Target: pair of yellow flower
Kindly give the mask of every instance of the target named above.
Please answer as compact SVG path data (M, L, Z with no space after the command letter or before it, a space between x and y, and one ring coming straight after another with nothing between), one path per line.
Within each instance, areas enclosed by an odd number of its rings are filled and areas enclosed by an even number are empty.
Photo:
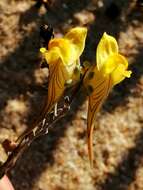
M122 81L126 77L130 77L132 71L127 71L128 63L125 57L124 57L118 53L118 45L115 39L111 36L104 33L97 47L95 64L90 66L86 72L83 81L83 86L87 93L88 97L88 105L87 128L88 148L89 154L89 158L92 165L93 159L93 154L92 137L95 117L97 112L100 108L112 87ZM87 34L87 29L83 27L77 27L72 29L62 38L57 38L51 39L48 45L48 50L41 48L40 50L44 58L49 66L49 79L47 99L45 109L46 112L50 112L53 107L58 101L63 94L67 84L70 80L72 85L80 79L79 74L81 70L79 59L83 51L85 46L85 42Z

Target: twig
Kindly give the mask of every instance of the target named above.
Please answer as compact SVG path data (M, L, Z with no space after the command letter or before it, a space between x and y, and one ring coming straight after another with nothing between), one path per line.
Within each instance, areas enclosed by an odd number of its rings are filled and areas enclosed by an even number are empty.
M41 123L36 127L35 125L35 129L36 128L34 132L32 131L22 138L20 140L17 145L12 152L11 151L6 161L0 167L0 178L2 178L9 170L13 168L16 162L26 149L27 148L28 148L33 141L40 136L47 134L48 130L60 119L66 115L70 108L71 102L72 104L73 99L73 95L71 100L67 101L66 101L63 108L58 110L57 116L53 117L53 114L49 115L51 116L48 115L50 119L49 120L47 124L47 117L43 119L42 123Z

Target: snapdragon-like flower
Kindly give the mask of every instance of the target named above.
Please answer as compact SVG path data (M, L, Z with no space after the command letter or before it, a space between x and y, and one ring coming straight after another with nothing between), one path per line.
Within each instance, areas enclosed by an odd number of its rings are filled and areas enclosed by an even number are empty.
M87 72L84 79L83 83L88 93L89 98L88 96L89 101L88 106L87 127L88 148L89 154L89 158L92 166L93 160L93 147L92 142L93 136L94 122L96 114L99 110L103 103L105 99L108 95L113 86L119 83L127 77L128 78L130 77L131 73L131 71L127 71L128 65L128 63L125 57L119 54L118 49L118 45L116 39L111 36L104 33L98 45L96 55L96 66L91 66Z
M62 38L55 38L50 40L48 46L48 50L44 49L46 48L41 48L40 50L49 67L49 76L48 91L45 109L46 112L52 111L51 110L55 104L60 98L62 96L65 89L66 85L72 82L74 83L77 78L75 76L77 69L80 69L79 59L84 49L86 36L87 34L87 29L83 27L76 27L72 29Z

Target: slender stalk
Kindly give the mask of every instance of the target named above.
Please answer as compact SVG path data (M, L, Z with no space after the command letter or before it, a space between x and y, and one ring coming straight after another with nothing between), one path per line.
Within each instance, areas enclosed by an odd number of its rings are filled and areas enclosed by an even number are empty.
M57 110L57 116L53 116L55 115L53 113L49 115L49 114L44 118L43 118L42 122L41 122L36 126L35 127L32 131L21 138L18 142L15 148L9 154L7 159L0 167L0 178L1 178L10 170L14 167L16 162L23 153L31 144L35 139L39 137L48 133L49 128L50 128L60 119L65 116L70 109L70 106L73 101L73 99L75 96L71 95L72 98L65 101L63 108ZM76 92L77 94L77 91Z

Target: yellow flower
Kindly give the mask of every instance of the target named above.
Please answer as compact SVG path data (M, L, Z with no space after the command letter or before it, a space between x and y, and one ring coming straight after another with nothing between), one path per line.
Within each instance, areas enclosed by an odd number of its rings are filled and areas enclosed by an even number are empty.
M47 113L51 112L51 111L54 106L59 100L63 94L66 87L71 81L76 82L80 72L80 70L78 74L77 70L80 69L79 59L84 49L87 32L87 29L83 27L77 27L72 29L62 38L55 38L50 40L48 44L48 49L43 48L39 48L42 55L43 59L45 59L49 68L49 69L48 92L45 101L44 106L39 115L34 121L31 125L31 127L23 134L18 138L18 141L22 139L34 129L43 119Z
M111 36L104 33L98 45L96 55L96 66L91 66L91 67L87 72L84 79L83 84L87 91L89 96L88 114L87 119L87 132L88 144L89 158L92 166L93 158L93 152L92 137L94 125L94 122L96 114L99 110L112 87L120 82L125 79L125 77L129 78L131 74L131 71L127 71L128 65L126 58L118 53L118 45L116 39Z
M58 100L59 100L63 93L67 83L68 85L70 81L75 82L71 80L76 80L75 74L76 74L77 69L81 68L80 67L79 63L79 59L84 49L86 36L87 34L87 29L83 27L76 27L72 29L62 38L55 38L50 40L48 46L48 50L44 49L46 48L41 48L40 50L44 58L49 66L49 76L48 91L45 109L44 113L45 112L50 112L53 107Z

